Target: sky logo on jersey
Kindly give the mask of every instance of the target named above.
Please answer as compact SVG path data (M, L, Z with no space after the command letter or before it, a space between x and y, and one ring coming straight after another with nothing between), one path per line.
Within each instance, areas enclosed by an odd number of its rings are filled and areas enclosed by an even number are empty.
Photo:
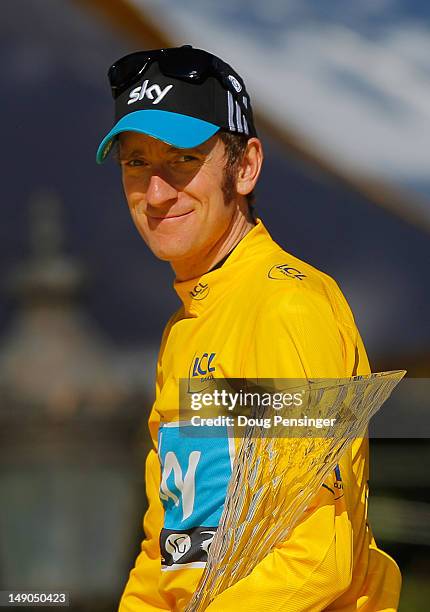
M275 280L284 280L290 278L294 278L300 280L302 280L307 277L297 269L293 267L288 264L281 264L273 266L268 273L268 277Z
M225 436L216 438L210 436L198 438L185 435L187 428L194 431L193 426L182 423L163 423L159 429L159 443L158 450L161 468L160 498L164 508L164 526L160 535L160 545L163 558L163 567L169 569L192 563L196 567L203 567L207 560L207 553L220 519L231 474L234 455L234 440L228 437L228 431L225 427Z

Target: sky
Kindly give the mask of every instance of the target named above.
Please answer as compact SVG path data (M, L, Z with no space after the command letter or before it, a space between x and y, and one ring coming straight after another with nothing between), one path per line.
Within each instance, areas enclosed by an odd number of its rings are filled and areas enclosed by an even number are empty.
M426 203L410 202L430 219L430 163L428 153L430 142L430 7L425 2L397 0L366 0L356 3L347 3L336 0L313 2L308 0L174 0L129 0L179 44L190 42L227 58L243 76L253 94L254 104L262 114L279 125L285 125L324 157L341 169L358 177L387 181L397 187L408 188L425 199Z

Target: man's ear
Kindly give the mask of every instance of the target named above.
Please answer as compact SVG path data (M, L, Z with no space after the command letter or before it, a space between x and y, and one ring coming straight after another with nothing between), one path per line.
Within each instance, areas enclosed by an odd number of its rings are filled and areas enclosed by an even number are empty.
M236 180L236 189L238 194L245 196L253 191L259 177L263 161L263 151L261 141L257 138L253 137L248 140L247 146L240 164Z

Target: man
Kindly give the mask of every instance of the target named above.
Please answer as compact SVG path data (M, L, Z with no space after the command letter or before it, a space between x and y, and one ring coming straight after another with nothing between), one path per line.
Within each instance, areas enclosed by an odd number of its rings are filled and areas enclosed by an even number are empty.
M116 142L125 195L136 227L154 255L171 263L176 276L175 287L183 305L169 321L163 335L157 368L156 399L148 422L153 444L146 463L146 484L149 506L144 522L145 538L121 600L120 612L184 610L196 588L206 562L208 548L219 523L237 444L226 438L179 438L179 379L187 379L192 389L200 389L209 378L339 378L370 373L366 354L349 308L334 280L280 248L253 213L253 193L263 162L262 146L255 129L249 96L242 78L227 64L207 52L187 47L136 53L117 61L108 72L116 109L115 125L100 145L96 159L101 163ZM292 612L329 610L396 611L400 588L400 573L394 561L377 548L367 521L368 446L366 438L355 440L287 540L268 555L249 575L216 597L208 608L209 612L283 610Z

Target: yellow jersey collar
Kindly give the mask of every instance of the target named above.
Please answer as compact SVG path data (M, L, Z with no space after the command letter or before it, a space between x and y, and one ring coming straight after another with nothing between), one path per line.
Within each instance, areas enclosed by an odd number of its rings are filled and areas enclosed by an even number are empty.
M248 260L267 254L268 248L275 249L276 245L261 220L257 219L256 224L242 239L235 247L222 266L197 277L183 281L174 281L174 288L182 302L186 312L197 313L204 311L215 299L228 292L230 284L234 283L240 273L240 266L246 264Z

